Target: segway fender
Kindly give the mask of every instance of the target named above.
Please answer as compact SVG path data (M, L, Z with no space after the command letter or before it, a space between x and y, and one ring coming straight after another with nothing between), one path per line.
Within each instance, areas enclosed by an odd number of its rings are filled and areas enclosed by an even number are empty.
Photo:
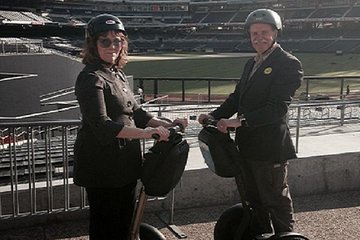
M140 229L139 233L140 237L140 240L166 240L166 239L162 233L156 228L150 225L145 223L141 223L140 225Z

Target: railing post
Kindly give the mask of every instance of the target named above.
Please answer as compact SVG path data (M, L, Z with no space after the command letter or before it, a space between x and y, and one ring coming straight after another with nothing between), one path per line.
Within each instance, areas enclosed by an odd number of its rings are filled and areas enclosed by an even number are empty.
M5 54L5 41L1 41L2 45L2 53Z
M51 127L49 126L45 126L47 127L44 127L45 152L46 166L46 184L47 188L48 208L48 212L52 212L53 210L53 204L54 200L53 193L53 186L52 167L52 158L51 139Z
M340 88L340 99L343 99L344 97L344 92L343 94L344 88L344 78L342 78L340 82L341 83Z
M158 79L154 79L154 98L157 98L158 96L159 90Z
M86 205L86 192L84 187L80 187L80 209L83 209Z
M208 80L208 103L212 102L211 101L211 80Z
M345 102L343 102L341 103L341 107L340 112L341 110L340 119L340 125L342 126L344 125L345 111Z
M162 112L161 105L159 105L158 108L158 117L161 117L162 116Z
M67 126L63 126L62 129L62 139L63 159L63 165L64 191L64 210L67 211L69 210L70 206L70 198L69 179L69 165L68 146L68 137Z
M35 181L33 181L32 177L34 174L34 172L32 170L32 163L31 159L32 159L33 145L32 138L33 140L32 129L31 127L27 127L26 129L27 133L26 135L27 155L28 161L27 159L28 165L28 173L29 171L28 179L29 183L28 184L29 189L30 207L30 214L34 214L35 212L35 206L34 195L35 185L33 188L33 184L35 184Z
M185 102L185 81L186 80L182 79L182 102Z
M345 103L342 103L340 111L341 111L341 115L340 124L342 126L344 125L345 109ZM344 100L345 96L344 98L344 78L341 79L340 94L340 99L343 100Z
M144 92L145 91L144 87L144 83L143 79L140 79L139 82L139 89L140 87L143 91Z
M307 77L306 79L306 96L309 96L309 83L310 81Z
M34 128L32 127L30 127L31 135L30 143L31 147L31 177L30 175L31 180L30 181L32 186L31 190L32 194L31 194L33 198L32 203L32 212L33 214L36 213L37 209L36 202L37 198L36 187L36 178L35 174L36 174L35 168L36 170L35 161L35 155L34 136Z
M301 111L301 107L299 104L298 108L297 115L296 133L296 140L295 149L296 153L298 153L299 145L298 147L299 143L299 137L300 121Z
M18 174L17 169L16 148L16 132L15 127L11 127L10 129L9 127L9 148L8 146L9 151L10 169L11 187L13 215L15 217L19 215L19 206L18 185Z

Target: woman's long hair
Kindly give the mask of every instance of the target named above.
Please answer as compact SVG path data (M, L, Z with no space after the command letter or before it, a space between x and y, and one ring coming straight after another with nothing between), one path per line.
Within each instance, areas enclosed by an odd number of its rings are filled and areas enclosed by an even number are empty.
M123 38L122 36L123 43L121 51L117 60L116 61L116 67L120 69L123 69L127 63L128 61L128 40L126 36L124 36Z

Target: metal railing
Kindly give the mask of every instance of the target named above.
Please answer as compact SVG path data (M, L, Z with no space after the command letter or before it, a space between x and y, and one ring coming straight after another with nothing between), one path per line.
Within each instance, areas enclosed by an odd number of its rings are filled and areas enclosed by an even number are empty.
M301 127L309 126L330 125L334 125L334 124L343 126L344 124L351 123L360 123L360 100L341 100L339 101L321 101L303 102L291 103L289 111L289 126L295 128L295 148L297 153L299 149L300 133Z
M218 85L231 84L235 86L240 79L236 78L197 77L196 77L134 77L134 86L138 86L144 95L155 98L164 95L174 96L179 95L176 102L205 102L209 103L217 101L223 101L229 92L218 94L213 93ZM312 100L328 98L344 99L349 98L360 98L360 76L347 76L305 76L303 85L298 91L296 97L305 100ZM75 87L69 87L58 91L42 95L41 98L41 103L57 97L73 93ZM203 87L205 81L206 83L206 91L203 91L195 93L193 91L194 84L199 83ZM325 83L329 83L330 80L330 86L323 87ZM189 100L189 98L193 97L196 95L195 99ZM337 89L331 91L325 89Z
M1 131L0 158L0 218L18 217L26 215L33 215L45 213L51 213L55 211L68 211L71 207L82 208L85 206L85 201L83 189L77 189L80 195L77 199L77 204L69 197L77 195L70 192L70 186L72 185L71 176L72 171L70 162L72 162L74 137L76 134L77 128L80 124L80 120L69 120L67 121L35 121L13 122L1 122L0 127Z
M44 51L43 42L42 40L38 40L22 38L0 38L0 54L15 54L36 53L43 53Z
M222 86L227 83L235 85L241 79L237 78L227 78L205 77L134 77L134 86L137 86L143 90L145 95L153 95L154 98L164 94L175 95L171 91L182 89L180 94L179 101L185 102L190 95L195 95L189 92L193 89L194 82L206 82L206 92L202 93L197 93L195 94L204 96L197 98L198 102L206 102L210 103L213 102L218 94L213 94L214 89L220 81ZM352 76L304 76L304 82L299 90L297 94L299 98L303 97L303 100L312 100L324 98L333 98L340 99L351 98L353 95L359 98L360 92L360 76L356 75ZM222 100L230 93L228 92L221 94L224 96ZM189 88L185 87L190 83L193 83ZM324 87L325 82L331 86ZM332 90L325 90L328 89L337 89L336 91Z
M317 100L319 101L294 101L290 106L288 116L288 120L289 126L294 135L296 151L299 151L300 131L301 127L325 125L342 125L350 123L360 123L360 100L343 100L323 101ZM147 105L147 110L157 112L158 116L161 116L172 119L176 117L183 117L196 120L196 117L202 113L206 114L215 109L219 105L212 104L206 105L202 104L198 105L177 105L162 104L154 106ZM189 121L188 131L186 132L188 136L197 136L202 127L196 121Z

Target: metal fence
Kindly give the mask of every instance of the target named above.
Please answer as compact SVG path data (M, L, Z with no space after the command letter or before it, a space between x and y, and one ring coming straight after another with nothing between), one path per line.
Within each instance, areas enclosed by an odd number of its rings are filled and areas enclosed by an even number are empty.
M0 38L0 54L14 54L35 53L44 53L43 41L41 40L30 39L22 38Z
M44 213L50 213L56 211L67 211L74 206L81 208L85 206L85 201L83 189L79 189L79 196L76 204L69 197L76 195L71 193L70 187L72 183L71 177L72 167L73 146L74 140L80 121L75 121L37 121L15 122L6 122L0 123L0 135L1 139L0 150L0 218L17 217Z
M236 84L240 79L238 78L226 78L204 77L133 77L134 85L138 89L134 89L134 93L141 91L141 96L145 96L150 99L155 99L160 96L169 95L168 102L175 102L206 103L222 102L228 96L229 92L218 93L214 93L217 87L231 84L234 88ZM306 101L317 100L326 100L360 99L360 76L338 76L334 77L320 76L304 76L304 82L296 94L295 98ZM73 93L75 87L70 87L50 93L42 95L42 102L62 96ZM197 90L194 91L194 85Z
M72 184L73 146L80 120L52 121L30 121L26 120L18 121L3 120L0 124L0 219L18 218L18 217L69 211L83 208L87 206L85 193L83 189ZM309 126L337 124L360 123L360 100L342 100L338 101L295 102L290 105L289 118L289 125L296 138L296 148L298 145L300 127ZM190 145L197 142L197 135L201 128L196 119L199 114L207 113L219 105L181 105L159 104L144 104L143 107L155 115L173 119L177 117L184 117L189 119L189 125L185 137L189 139Z
M176 100L180 102L205 102L210 103L218 100L222 101L230 92L226 92L214 94L216 87L227 85L232 85L235 87L236 83L241 79L237 78L227 78L205 77L134 77L134 86L139 86L145 95L155 98L159 96L168 94L176 97ZM349 99L359 98L360 94L360 76L345 76L304 76L304 82L297 92L295 97L304 100L316 100L345 99ZM201 89L205 86L206 90L194 92L194 85L196 89ZM179 95L175 93L179 91Z

